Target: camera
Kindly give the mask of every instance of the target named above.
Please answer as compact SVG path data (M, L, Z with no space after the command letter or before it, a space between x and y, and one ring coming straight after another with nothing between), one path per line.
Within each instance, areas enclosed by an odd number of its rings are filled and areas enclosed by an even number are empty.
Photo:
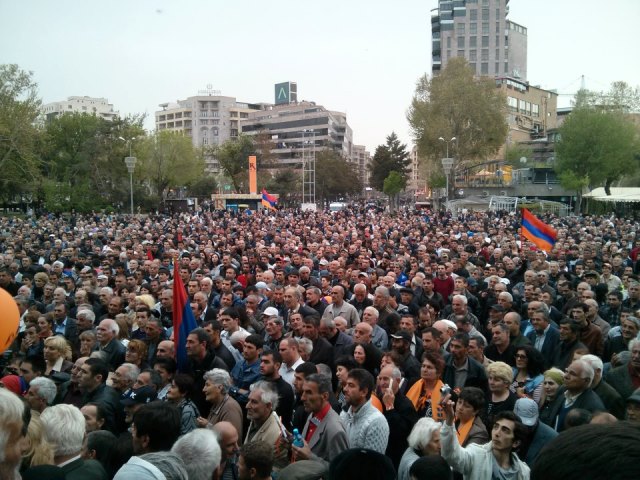
M453 391L451 387L449 385L445 384L440 388L440 390L441 396L444 397L448 395L452 395Z

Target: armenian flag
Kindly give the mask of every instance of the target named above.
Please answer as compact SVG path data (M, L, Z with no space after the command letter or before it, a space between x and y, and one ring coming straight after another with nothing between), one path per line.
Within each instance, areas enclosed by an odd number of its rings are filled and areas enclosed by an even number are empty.
M270 194L263 187L262 192L262 203L263 207L273 210L276 210L277 201L276 197Z
M557 239L557 233L555 229L541 221L527 209L522 209L522 235L537 246L539 248L547 252L551 251Z
M174 260L173 293L173 337L175 348L178 371L182 372L186 370L188 362L186 348L186 342L188 334L197 327L197 325L187 297L187 293L183 282L179 273L179 262Z

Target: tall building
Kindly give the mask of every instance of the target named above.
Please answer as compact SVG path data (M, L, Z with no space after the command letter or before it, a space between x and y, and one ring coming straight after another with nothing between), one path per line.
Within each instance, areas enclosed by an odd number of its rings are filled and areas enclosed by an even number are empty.
M175 103L165 103L158 105L163 109L155 112L156 128L159 132L165 130L181 132L192 138L193 146L198 147L215 146L239 135L240 131L240 122L248 117L251 112L265 108L264 104L254 104L237 101L235 97L223 96L218 91L206 90L200 95L189 97L184 100L179 100ZM206 169L207 173L216 173L220 170L216 158L208 154L205 158Z
M271 140L273 147L270 152L279 165L301 166L303 157L308 158L310 154L329 148L340 154L344 158L348 160L352 157L352 128L348 125L345 113L328 110L324 107L308 101L265 106L265 110L248 112L241 125L242 133L250 135L266 134Z
M509 11L508 4L510 0L439 0L438 7L432 11L431 23L432 35L432 74L437 75L446 65L449 59L456 57L464 57L477 75L492 76L509 76L523 80L527 79L527 29L507 19Z
M369 185L370 172L368 167L372 158L370 153L364 145L353 145L350 161L358 175L361 184L364 188Z
M92 115L94 114L109 121L118 115L118 113L106 98L98 98L86 96L71 96L65 101L54 102L45 104L41 108L41 121L49 121L65 113L86 113Z

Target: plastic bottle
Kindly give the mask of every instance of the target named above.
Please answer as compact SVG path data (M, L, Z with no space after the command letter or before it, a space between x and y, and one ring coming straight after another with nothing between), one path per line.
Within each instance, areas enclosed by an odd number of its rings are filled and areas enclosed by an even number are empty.
M304 447L304 443L301 435L298 429L294 427L293 432L293 440L292 444L297 447L301 448Z

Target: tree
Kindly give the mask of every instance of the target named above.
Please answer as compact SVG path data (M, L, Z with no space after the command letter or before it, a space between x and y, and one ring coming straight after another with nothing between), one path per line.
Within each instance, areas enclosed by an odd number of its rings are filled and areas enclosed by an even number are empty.
M506 119L506 98L491 79L484 77L475 77L464 58L457 57L450 60L445 68L440 74L429 79L425 75L418 80L416 90L407 115L420 156L438 162L445 152L445 145L438 139L441 137L447 139L456 138L455 144L449 146L450 156L455 156L456 162L454 169L478 159L484 159L488 156L496 153L504 143L508 130Z
M406 188L406 179L397 171L392 171L384 181L383 190L384 193L389 196L389 200L390 210L393 210L396 205L397 207L397 197L400 192Z
M405 145L401 144L394 131L386 138L386 143L377 147L369 167L371 173L370 180L370 185L378 191L383 191L384 181L392 171L396 171L405 181L408 176L410 168L409 167L411 162Z
M139 151L140 166L136 168L134 176L148 181L159 207L168 190L186 185L203 175L204 167L204 161L203 152L193 147L191 139L179 132L161 131L147 138L140 144Z
M32 73L23 71L15 64L0 65L0 196L6 201L19 194L32 194L40 176L39 169L39 152L41 138L39 130L34 126L39 113L41 102L37 95L37 86L32 77Z
M218 184L215 178L211 176L202 176L189 183L187 186L188 188L189 196L192 196L209 200L211 199L211 194L215 193L218 187Z
M289 206L301 197L301 187L302 183L301 176L292 169L279 169L276 173L266 184L265 187L269 193L275 193L279 194L279 204L282 206Z
M630 87L626 82L620 81L612 83L610 89L606 92L599 92L585 89L581 89L576 95L573 103L576 108L591 107L606 111L621 113L637 112L640 108L640 87Z
M336 152L332 150L327 149L316 153L316 196L324 201L335 199L348 195L361 193L362 189L362 185L352 165L350 164Z
M249 165L248 156L257 154L254 142L251 136L245 135L241 135L234 139L231 139L214 148L213 153L217 160L222 170L232 183L236 192L248 191L248 173Z
M582 107L573 111L560 128L560 140L556 146L556 162L555 169L564 187L576 190L579 198L584 186L596 187L603 185L608 196L613 182L625 175L630 175L638 171L638 156L640 152L639 129L626 115L602 110L591 107Z

